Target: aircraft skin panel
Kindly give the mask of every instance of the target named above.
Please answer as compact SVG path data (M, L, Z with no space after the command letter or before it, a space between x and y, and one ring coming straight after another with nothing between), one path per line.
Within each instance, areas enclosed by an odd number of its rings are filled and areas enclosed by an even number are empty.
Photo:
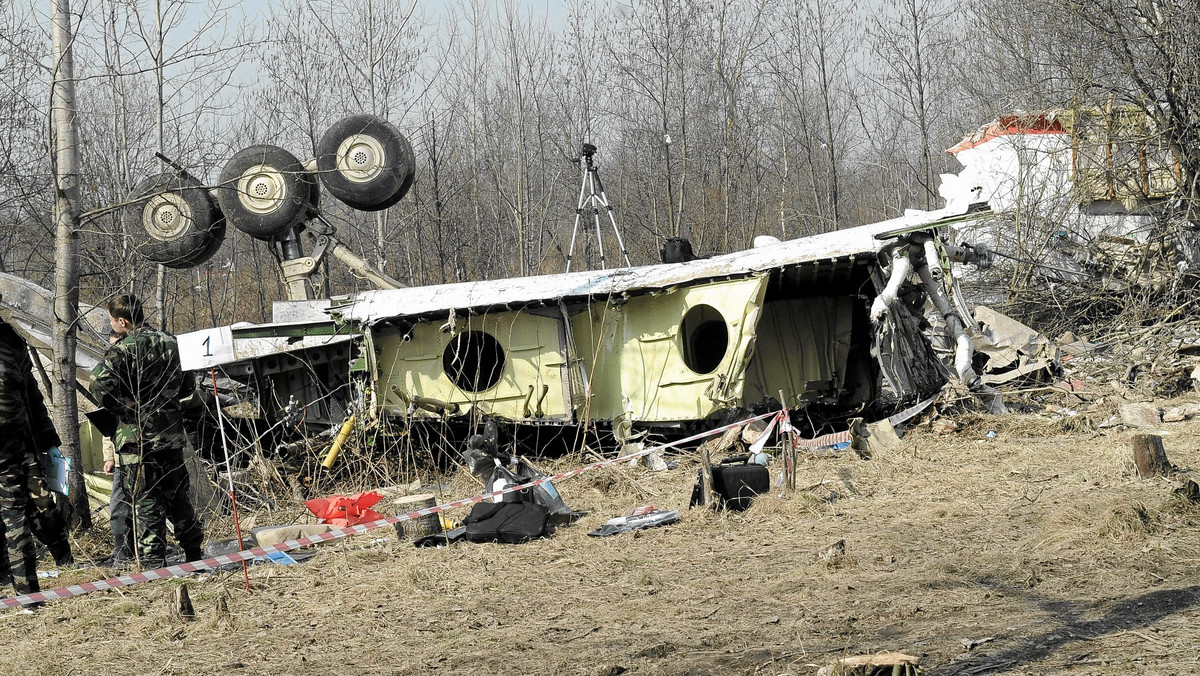
M663 291L712 279L751 275L791 265L863 255L875 256L884 242L874 236L901 228L929 225L966 212L967 204L963 204L934 211L913 211L895 219L771 244L746 250L685 262L456 283L399 289L364 291L331 306L330 313L347 322L368 325L396 317L409 317L446 312L453 309L517 306L554 300L594 302L598 299L649 290Z
M617 307L602 302L572 318L575 340L590 376L590 407L579 415L599 419L623 418L635 422L671 422L702 418L740 400L746 357L754 338L754 322L766 288L766 275L675 289L659 295L635 297Z
M393 329L373 330L372 335L376 364L375 388L385 407L394 413L405 413L413 401L417 402L414 412L419 415L439 415L444 411L458 416L477 409L484 413L515 420L570 420L570 412L564 402L562 375L564 360L558 319L526 313L504 312L456 318L452 331L448 323L424 322L414 325L407 335ZM444 403L452 408L448 411L435 405L420 406L420 401ZM457 353L462 359L454 361Z
M829 296L770 301L765 305L759 325L756 346L746 379L744 406L754 405L770 397L778 398L781 390L792 405L817 402L836 403L841 382L845 377L852 336L854 298Z

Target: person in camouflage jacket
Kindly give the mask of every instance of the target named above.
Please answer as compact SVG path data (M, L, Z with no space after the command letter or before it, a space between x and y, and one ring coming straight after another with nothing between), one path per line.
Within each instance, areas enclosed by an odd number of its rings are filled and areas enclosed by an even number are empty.
M141 303L134 295L115 297L108 305L111 328L123 337L109 348L94 375L92 389L100 405L118 418L121 424L113 439L122 467L123 483L133 502L133 518L140 564L148 569L166 564L166 520L171 519L178 541L189 561L202 558L203 529L189 500L189 477L183 461L187 442L179 400L194 391L194 380L181 370L178 346L174 337L145 323Z
M0 320L0 517L3 521L5 546L0 551L0 576L11 575L12 584L19 595L39 591L34 535L49 547L58 563L65 565L73 562L65 521L55 506L47 486L39 455L61 443L34 379L27 343L9 324Z

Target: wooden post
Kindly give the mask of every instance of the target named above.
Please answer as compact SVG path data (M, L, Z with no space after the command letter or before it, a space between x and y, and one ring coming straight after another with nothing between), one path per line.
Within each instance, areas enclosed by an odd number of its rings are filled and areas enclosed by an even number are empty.
M1167 458L1161 437L1158 435L1141 434L1133 436L1133 457L1139 476L1143 478L1165 475L1171 471L1171 466Z
M715 506L719 503L713 487L712 466L709 450L705 449L702 454L703 468L703 506Z

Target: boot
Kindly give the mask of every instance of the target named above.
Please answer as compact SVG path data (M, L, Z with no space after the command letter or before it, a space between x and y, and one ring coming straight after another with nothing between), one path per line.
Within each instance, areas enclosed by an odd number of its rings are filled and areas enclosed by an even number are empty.
M63 542L60 546L55 546L51 548L51 554L57 567L66 569L70 569L82 567L81 565L77 564L69 545Z

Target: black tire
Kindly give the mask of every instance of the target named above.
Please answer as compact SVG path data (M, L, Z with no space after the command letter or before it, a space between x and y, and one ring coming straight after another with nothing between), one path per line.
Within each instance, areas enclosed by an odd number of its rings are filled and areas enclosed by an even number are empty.
M295 156L285 149L269 145L257 145L240 150L227 162L221 173L217 193L219 205L230 225L257 239L268 240L283 233L301 223L309 214L314 181Z
M204 249L189 257L179 265L167 265L167 267L180 268L189 268L198 266L209 261L220 248L226 235L227 227L225 218L219 214L219 209L210 232L209 243Z
M161 173L146 178L135 186L122 210L122 222L136 252L152 262L175 268L190 267L189 261L203 252L212 244L215 209L207 192L198 182L169 173Z
M334 197L353 208L364 211L376 211L388 208L401 200L412 185L415 174L415 158L410 144L397 128L385 120L374 115L358 115L341 119L327 130L320 140L317 150L317 164L320 180Z

